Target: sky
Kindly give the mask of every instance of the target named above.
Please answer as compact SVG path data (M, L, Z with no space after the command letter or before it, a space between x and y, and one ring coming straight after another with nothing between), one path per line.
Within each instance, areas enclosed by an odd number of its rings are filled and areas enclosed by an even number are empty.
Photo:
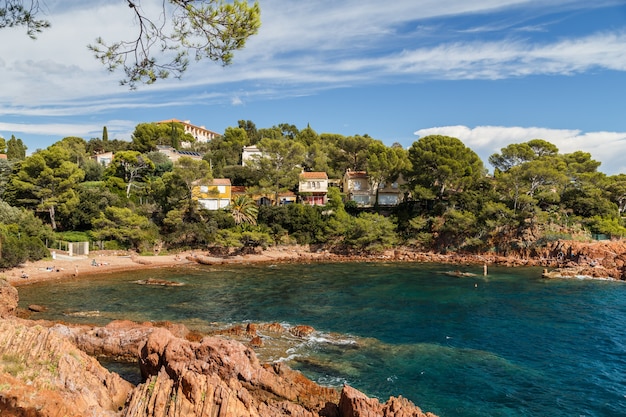
M602 163L599 170L609 175L626 173L626 0L395 0L389 3L378 0L259 0L262 24L258 34L249 39L244 49L235 53L232 65L224 67L208 60L193 62L181 80L170 79L132 90L118 84L124 74L107 72L86 47L100 37L110 42L132 39L137 28L125 0L41 0L45 17L53 25L32 41L22 28L0 28L0 136L21 138L31 153L70 135L89 139L101 136L105 125L110 138L129 140L137 124L177 118L219 133L243 120L251 120L259 129L285 123L304 129L308 125L318 133L335 133L347 136L366 134L389 145L397 142L408 148L422 136L437 134L456 137L478 154L489 170L488 157L507 145L540 138L556 144L562 154L582 150ZM162 3L156 0L138 1L149 14Z

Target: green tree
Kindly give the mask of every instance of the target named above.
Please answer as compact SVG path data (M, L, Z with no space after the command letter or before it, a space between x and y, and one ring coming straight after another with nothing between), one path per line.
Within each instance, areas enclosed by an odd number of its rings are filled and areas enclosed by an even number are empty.
M609 197L618 207L621 216L626 210L626 174L619 174L612 176L608 177L607 182L606 188L609 194Z
M103 165L95 160L91 159L86 159L81 166L81 168L85 173L84 181L98 181L102 180L105 169Z
M108 134L107 127L105 126L103 127L102 140L104 142L108 142Z
M112 140L104 141L98 138L92 138L87 142L86 147L86 151L88 155L94 155L106 152L114 152L121 151L130 150L132 143L128 141L120 140L116 139Z
M319 141L319 136L308 124L306 128L298 132L296 128L295 135L294 139L300 142L307 147L308 147Z
M12 201L18 204L41 211L47 212L53 229L57 230L56 211L60 210L67 215L75 208L78 200L75 188L84 178L84 172L74 163L70 161L71 157L70 151L61 145L56 144L34 154L22 162L16 173L10 179L9 186Z
M250 197L245 195L241 195L232 200L229 209L233 217L235 224L239 225L244 223L249 224L256 225L257 221L258 212L258 208L254 200Z
M559 151L557 146L553 144L542 139L533 139L525 143L533 150L537 158L545 156L556 156Z
M409 160L412 167L407 173L410 184L414 187L430 190L441 200L449 193L456 193L475 185L486 173L482 162L476 153L464 145L459 139L447 136L434 135L421 138L409 148Z
M142 8L137 1L127 0L127 5L134 15L138 30L138 34L128 41L118 41L110 43L100 38L88 47L99 61L111 72L120 68L126 73L120 84L135 88L138 83L151 84L172 74L179 79L188 67L190 56L197 61L205 58L227 65L231 63L234 51L244 48L247 39L258 32L260 25L260 9L257 2L250 6L247 1L236 0L232 2L217 0L170 0L162 2L162 10L153 16L146 13L151 9ZM37 18L41 11L38 0L6 0L0 8L0 28L22 26L26 27L27 34L32 38L51 25L47 20Z
M378 253L394 246L398 241L398 237L395 231L395 224L387 217L374 213L361 213L354 221L347 233L345 243L357 249L364 251Z
M70 161L75 163L81 167L87 159L86 146L86 141L79 137L66 137L59 141L54 144L65 148L69 151L70 155Z
M374 140L370 137L366 135L362 136L356 135L357 136L343 137L337 137L336 145L339 151L335 160L336 168L342 173L349 169L356 171L361 171L366 169L367 163L368 149Z
M6 143L7 149L7 159L11 161L24 160L26 156L26 152L27 148L21 139L17 138L13 135Z
M0 154L2 154L6 153L6 140L2 137L0 135Z
M86 231L91 230L93 220L101 216L107 207L119 207L124 205L123 198L109 190L103 182L84 182L78 186L77 191L78 203L73 211L68 215L63 215L62 220L67 230Z
M223 135L211 141L209 145L209 152L204 159L208 159L215 175L219 176L223 175L225 167L239 165L241 160L242 148L250 144L247 132L244 128L238 127L227 127Z
M129 208L107 207L103 213L97 218L93 220L93 229L92 234L96 240L115 240L125 247L141 251L149 250L157 241L159 236L157 227L147 218L135 212Z
M255 123L249 120L238 120L238 127L244 129L250 145L254 145L263 138L258 131L256 127Z
M278 202L278 193L295 187L298 182L298 177L301 170L300 167L304 160L305 152L305 148L301 143L294 141L282 139L266 139L260 141L258 147L262 152L263 156L250 161L250 165L259 170L261 177L259 183L260 191L274 193L276 202Z
M326 143L320 140L310 145L307 149L303 167L305 171L320 172L326 172L330 178L340 178L343 176L344 172L337 169L335 158L338 153L337 147L332 143Z
M406 171L410 166L407 152L402 147L386 147L381 141L375 141L368 147L367 162L367 171L372 188L376 190L375 205L378 205L379 186L387 182L392 182L397 180L402 172Z
M320 207L300 204L291 204L279 206L260 206L257 221L260 226L265 226L271 230L277 241L284 241L285 231L294 240L299 244L322 243L327 240L324 219L322 215Z
M192 193L194 185L200 181L203 182L210 180L212 177L209 163L204 160L197 160L187 157L181 157L176 163L171 173L172 179L182 185L184 190L183 195L188 206L192 205Z
M149 123L144 123L137 125L132 135L132 146L133 150L143 153L154 151L156 150L157 145L171 146L177 149L179 142L194 142L195 140L192 135L185 133L182 123L172 122L167 124Z
M502 149L500 154L496 153L491 155L489 159L490 164L497 170L505 172L516 166L518 166L524 163L535 159L536 155L532 148L526 142L521 144L512 144Z
M13 167L13 163L5 159L0 159L0 200L2 199L6 189Z
M133 187L139 187L140 183L144 182L147 177L154 169L154 163L148 158L143 156L140 152L134 151L122 151L116 153L112 162L105 172L105 175L111 179L116 178L122 181L124 185L126 198L130 198L131 192Z

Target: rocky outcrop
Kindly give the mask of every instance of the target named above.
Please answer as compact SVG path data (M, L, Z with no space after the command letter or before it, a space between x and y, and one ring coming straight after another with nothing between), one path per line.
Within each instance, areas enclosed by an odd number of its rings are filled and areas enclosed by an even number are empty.
M378 417L437 417L431 413L424 413L410 401L404 398L391 397L386 403L382 404L376 399L369 398L359 391L349 386L344 386L341 394L341 398L339 404L339 415L342 417L363 417L367 416Z
M140 324L127 321L112 322L106 327L72 326L8 318L0 321L0 415L10 417L73 417L93 415L101 417L199 417L203 416L238 417L350 417L365 416L431 417L403 398L392 398L384 405L345 385L341 393L334 389L320 386L282 364L261 364L252 349L236 341L213 336L194 341L197 336L181 325L160 322L161 327L148 323ZM136 387L109 372L84 351L94 355L114 357L138 361L145 381ZM255 334L257 328L274 328L278 326L249 324L245 331L247 335ZM302 325L295 333L309 334L313 329Z
M74 345L51 329L14 319L2 319L0 323L0 415L10 417L56 417L60 416L75 417L89 416L118 417L133 386L117 375L107 371L96 360L78 349Z
M130 399L125 417L182 416L297 416L338 415L336 411L339 395L337 391L317 385L300 374L280 364L262 366L252 350L238 342L217 337L206 337L200 342L193 342L174 337L165 329L156 329L150 336L141 350L140 366L146 382L135 389ZM319 414L328 411L335 414ZM327 402L336 406L327 406Z
M560 240L547 244L541 252L537 254L537 258L552 261L545 266L554 266L559 269L543 275L548 277L553 276L561 277L582 276L594 278L610 278L618 280L626 280L626 241L595 241L591 242L567 241Z
M16 310L19 302L18 292L15 287L14 287L4 279L0 279L0 318L4 318L9 317L15 315Z
M155 329L141 350L140 365L146 382L132 392L124 417L181 416L216 416L233 417L238 416L353 417L364 416L433 417L432 413L425 414L408 400L400 398L393 398L383 405L346 385L340 394L333 389L319 386L300 374L279 363L272 365L261 365L252 350L238 342L217 337L206 337L200 342L193 342L174 337L167 330Z

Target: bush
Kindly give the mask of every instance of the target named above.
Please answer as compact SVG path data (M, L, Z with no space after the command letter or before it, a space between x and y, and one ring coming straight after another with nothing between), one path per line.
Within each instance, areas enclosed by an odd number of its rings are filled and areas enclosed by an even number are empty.
M91 236L88 232L68 231L64 232L56 233L56 239L69 242L87 242L92 240Z

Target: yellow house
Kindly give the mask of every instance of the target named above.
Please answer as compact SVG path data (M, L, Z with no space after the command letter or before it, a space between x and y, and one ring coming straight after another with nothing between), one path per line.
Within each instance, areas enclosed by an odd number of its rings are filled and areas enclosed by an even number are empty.
M216 210L227 207L230 203L231 199L231 179L221 178L195 183L192 190L192 198L197 201L204 208L210 210Z

